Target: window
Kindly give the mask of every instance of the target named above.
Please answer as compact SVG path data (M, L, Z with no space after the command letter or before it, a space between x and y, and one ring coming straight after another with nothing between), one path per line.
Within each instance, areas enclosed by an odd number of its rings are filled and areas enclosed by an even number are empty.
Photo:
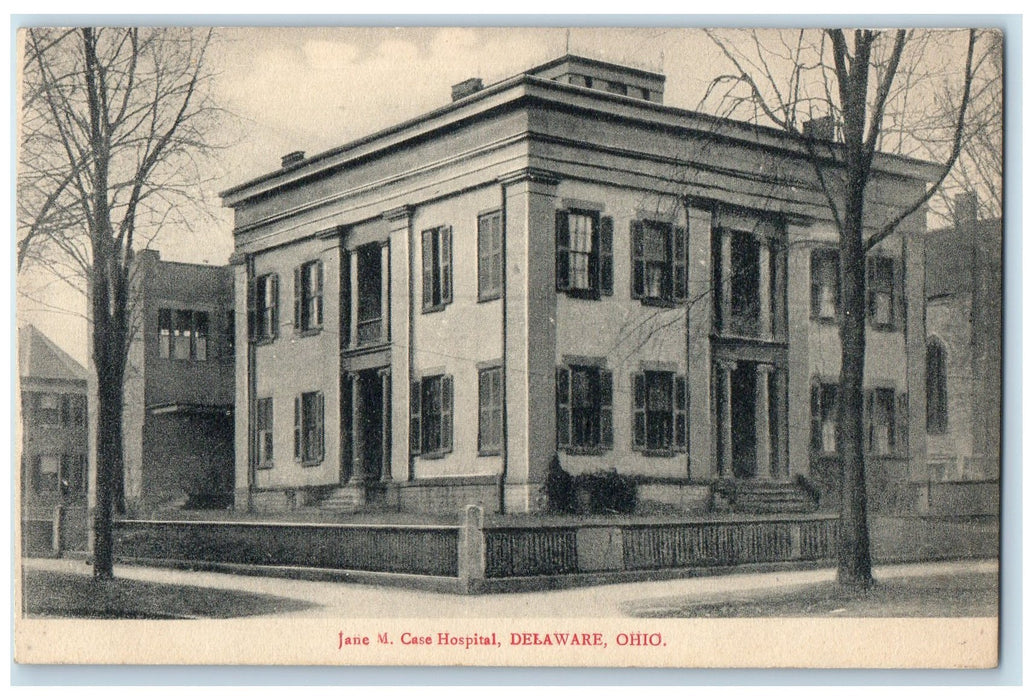
M479 419L478 448L479 454L485 455L500 454L502 450L503 438L503 387L502 382L503 374L501 366L479 370Z
M592 298L613 293L613 263L612 256L613 234L613 221L611 217L600 217L598 212L572 210L568 211L561 210L556 212L556 288L571 295Z
M356 326L357 344L361 346L381 343L387 340L384 303L385 286L387 281L384 266L385 248L379 243L370 243L359 248L355 251L357 279L356 284L358 294Z
M222 356L226 359L233 359L235 356L235 310L229 310L225 312L225 325L222 344L223 352Z
M273 467L273 401L271 397L257 399L256 405L256 423L255 464L259 467Z
M839 256L838 250L832 249L821 249L812 251L810 264L811 284L811 317L815 319L828 320L835 320L839 313L840 285Z
M324 405L322 392L308 392L295 398L294 423L294 456L296 460L306 464L317 464L323 460L323 412Z
M71 495L79 494L85 491L85 455L76 455L66 454L61 456L61 469L59 482L62 495L66 496Z
M838 451L837 438L837 418L838 384L817 382L811 384L811 448L814 453L833 454Z
M633 221L631 225L632 287L632 298L658 301L679 302L687 297L686 234L685 228L667 223L651 221Z
M36 493L52 493L57 491L59 486L59 474L61 463L61 455L55 454L43 454L35 456L33 465L32 482L33 488Z
M934 337L927 345L926 358L926 429L929 434L942 434L946 432L948 421L946 355L946 351L942 343Z
M440 309L452 302L452 228L447 226L444 226L422 232L422 267L423 277L422 284L424 312Z
M206 361L208 356L209 318L207 312L175 309L160 309L158 314L159 338L159 356L163 358L172 358L178 360L191 360Z
M436 375L422 378L412 384L411 401L410 447L412 453L427 456L435 456L450 452L452 448L453 382L451 375Z
M612 406L613 400L612 373L605 369L594 366L571 365L557 368L556 388L557 396L557 446L572 452L611 449L613 445Z
M687 407L687 389L684 377L662 371L648 371L632 375L633 393L633 449L647 451L685 451L687 443L686 413Z
M897 291L898 284L897 279L896 261L892 258L877 256L868 259L867 276L867 286L868 318L873 327L882 330L893 330L896 324L895 320L899 303Z
M895 403L896 399L894 390L890 388L877 388L866 392L865 401L867 447L870 453L876 455L888 455L894 452L897 446Z
M478 218L478 299L482 301L499 298L502 293L502 266L503 262L502 247L502 219L500 211L483 215Z
M273 274L256 277L249 299L249 321L250 331L249 336L252 341L259 342L270 341L276 338L278 333L278 315L279 299L278 276Z
M37 405L36 416L40 423L44 425L61 425L61 398L59 394L45 393L40 393L35 395L37 396Z
M298 332L303 332L316 330L322 327L323 319L323 265L321 261L311 261L295 269L294 274L294 329Z
M86 396L70 394L61 396L61 407L60 411L61 417L60 421L62 425L84 426L86 423Z

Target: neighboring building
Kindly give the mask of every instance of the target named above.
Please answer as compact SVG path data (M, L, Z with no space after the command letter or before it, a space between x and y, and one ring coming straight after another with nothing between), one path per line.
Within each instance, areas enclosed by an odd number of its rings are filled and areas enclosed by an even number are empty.
M976 195L966 194L956 200L955 227L929 232L926 242L927 417L929 479L933 481L959 481L996 480L1000 478L1002 306L1002 230L1000 218L978 220Z
M138 252L132 274L134 331L125 378L123 435L125 471L123 500L127 511L135 514L166 507L226 507L231 501L233 477L234 316L232 268L162 261L156 250Z
M83 367L31 324L18 329L18 348L22 429L22 471L21 490L23 517L49 517L54 506L60 505L85 507L87 490L87 372Z
M381 499L406 509L451 511L465 503L480 503L489 511L523 512L542 508L541 487L554 454L570 473L610 469L639 478L642 498L703 508L716 481L728 479L741 485L792 484L797 474L811 477L833 500L839 484L834 412L839 362L836 231L803 144L782 132L663 106L664 75L568 55L491 86L465 80L443 108L314 157L290 153L279 170L226 191L223 201L235 210L235 286L240 314L247 308L251 323L237 327L236 507L277 509L327 501L353 507ZM868 267L867 438L873 480L907 477L925 458L922 212L874 250ZM927 163L882 154L875 159L868 209L874 225L921 193L939 171Z

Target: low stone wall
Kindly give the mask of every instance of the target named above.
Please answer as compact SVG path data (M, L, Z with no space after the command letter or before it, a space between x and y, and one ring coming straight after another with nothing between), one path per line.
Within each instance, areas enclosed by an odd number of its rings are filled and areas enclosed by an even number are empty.
M454 513L469 505L476 505L482 508L485 513L493 514L499 512L499 488L498 479L492 475L485 477L448 477L423 479L398 483L398 495L399 509L404 512L429 513Z

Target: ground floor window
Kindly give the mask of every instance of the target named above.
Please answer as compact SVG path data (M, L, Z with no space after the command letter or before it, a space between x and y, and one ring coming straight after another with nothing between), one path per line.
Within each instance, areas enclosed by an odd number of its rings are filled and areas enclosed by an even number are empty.
M501 454L503 439L503 392L502 379L503 375L501 367L493 367L480 370L479 375L479 416L478 449L480 455Z
M613 395L612 373L601 366L571 365L557 368L556 378L557 434L557 444L560 448L574 451L611 449L613 445L612 411Z
M685 450L687 441L686 426L687 393L685 378L666 371L647 371L633 375L633 449L649 451Z
M410 447L413 454L430 455L439 455L452 451L453 380L451 375L437 375L423 378L413 383L411 395L411 404Z
M837 437L837 418L838 384L816 381L811 386L811 450L817 453L832 454L838 452Z
M295 410L294 453L295 459L305 464L313 464L321 462L323 458L323 422L324 404L322 392L308 392L295 398Z
M273 401L271 397L258 399L256 407L256 448L255 459L257 467L273 467Z

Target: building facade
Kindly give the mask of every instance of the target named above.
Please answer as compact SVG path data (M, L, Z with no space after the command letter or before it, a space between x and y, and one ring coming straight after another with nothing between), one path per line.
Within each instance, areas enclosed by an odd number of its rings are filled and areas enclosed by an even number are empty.
M1002 231L1000 219L978 219L976 195L966 193L955 202L956 219L954 227L929 232L926 245L927 295L927 416L929 481L996 481L1000 477L1002 293Z
M839 368L837 235L804 145L780 132L663 106L664 75L568 55L491 86L468 80L454 88L451 105L313 158L290 153L279 170L222 193L235 215L235 293L250 322L236 327L236 507L282 509L333 499L356 507L381 500L408 509L450 511L470 502L492 511L521 512L543 508L541 487L554 456L571 473L613 469L638 479L641 497L689 508L704 507L716 482L791 484L799 473L833 494L839 476L833 417ZM869 322L866 391L869 454L881 473L905 474L924 459L924 334L922 308L921 212L875 250L869 262ZM935 173L927 163L880 155L868 192L872 226L918 195Z
M231 500L233 477L233 420L235 333L232 269L225 267L162 261L157 250L138 252L131 277L133 305L134 333L130 346L124 386L123 435L124 476L120 498L128 512L137 514L168 507L226 507Z
M86 504L88 464L87 435L87 371L52 341L31 324L19 329L18 340L19 376L21 392L22 471L21 490L22 518L49 516L55 506L60 505L84 509Z

